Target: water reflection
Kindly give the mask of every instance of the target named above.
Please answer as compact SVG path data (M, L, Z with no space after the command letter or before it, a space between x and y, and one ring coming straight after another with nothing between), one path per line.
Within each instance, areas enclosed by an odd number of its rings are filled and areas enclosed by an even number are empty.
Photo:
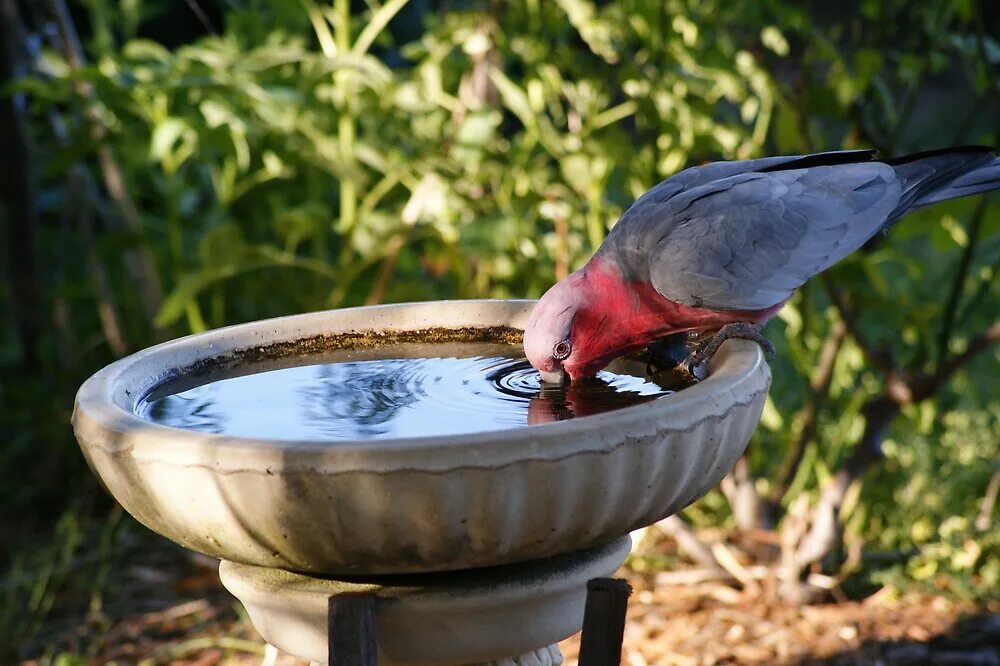
M520 347L512 345L442 345L395 345L368 352L339 352L331 355L243 367L204 378L198 383L182 379L154 390L136 409L141 416L161 424L223 434L285 440L344 440L441 435L507 429L596 414L652 400L669 392L658 385L631 374L603 371L595 378L561 387L542 386L538 373L523 358Z

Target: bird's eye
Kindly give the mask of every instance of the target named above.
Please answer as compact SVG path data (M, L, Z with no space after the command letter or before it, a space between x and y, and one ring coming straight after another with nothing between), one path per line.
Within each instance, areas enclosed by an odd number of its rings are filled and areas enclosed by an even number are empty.
M558 360L564 360L569 356L572 350L571 342L567 339L563 339L555 344L553 348L552 355L553 359Z

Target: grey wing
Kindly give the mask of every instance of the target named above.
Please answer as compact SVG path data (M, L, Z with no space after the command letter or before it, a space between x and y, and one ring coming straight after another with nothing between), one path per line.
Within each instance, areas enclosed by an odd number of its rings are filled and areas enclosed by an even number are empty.
M778 156L761 158L751 160L714 162L688 168L675 174L653 187L635 202L636 206L654 202L663 203L685 191L740 174L752 172L761 172L827 165L866 162L874 158L876 151L868 149L860 150L833 151L801 155Z
M633 246L648 259L648 277L657 291L675 302L718 309L761 310L782 302L807 280L855 251L883 227L900 200L901 184L892 167L882 163L869 162L764 173L741 174L681 193L659 208L650 204L637 211L634 233L642 234L644 247Z

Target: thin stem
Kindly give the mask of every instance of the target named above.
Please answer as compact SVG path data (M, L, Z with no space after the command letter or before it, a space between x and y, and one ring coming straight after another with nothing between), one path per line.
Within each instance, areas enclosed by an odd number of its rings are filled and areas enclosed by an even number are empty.
M1000 340L1000 321L997 321L980 334L970 339L969 343L964 351L942 361L936 372L915 388L914 395L916 400L925 399L931 396L959 370L969 363L978 354L988 349Z
M975 527L978 531L983 532L989 530L992 525L992 514L997 501L998 493L1000 493L1000 466L994 472L988 484L980 506L980 510L975 521Z
M961 312L957 318L957 325L962 325L968 318L971 313L975 311L1000 273L1000 253L988 268L987 276L980 281L975 291L967 300Z
M129 232L142 237L144 232L141 216L125 185L125 178L109 146L102 143L97 151L100 168L106 188ZM133 280L138 286L142 294L142 300L148 320L154 321L163 299L161 283L150 247L147 242L137 249L125 251L125 263ZM48 0L47 4L58 31L58 47L72 70L78 70L85 65L82 48L70 14L63 0ZM93 88L83 80L77 79L74 83L75 90L85 101L84 115L88 122L91 138L99 143L105 136L105 131L96 109ZM156 326L153 331L158 337L162 337L163 330Z
M937 352L935 357L940 365L946 355L951 340L957 312L981 233L982 223L988 208L988 198L982 197L970 221L967 234L967 242L963 249L955 275L946 301L942 319L942 323L937 342Z
M881 445L888 428L900 411L900 406L884 394L869 401L862 410L865 415L865 426L861 438L855 445L850 456L824 487L819 503L814 511L812 524L808 532L800 542L795 553L795 567L799 569L824 557L834 547L839 532L837 514L851 485L863 475L870 465L882 456Z
M338 122L338 140L341 159L350 174L355 163L355 144L356 127L349 100L351 93L351 72L345 69L336 73L336 82L342 107ZM340 217L338 231L349 236L356 224L357 202L356 184L350 175L340 179L339 189ZM337 18L337 24L335 28L336 47L341 54L350 51L350 0L335 0L335 10Z
M27 131L16 95L0 95L0 202L6 203L0 211L5 219L6 235L4 239L9 273L12 313L19 342L21 359L25 368L30 371L38 367L40 360L38 345L43 329L40 314L43 310L42 291L39 282L36 235L38 220L35 204L35 191L29 168L31 163ZM17 35L19 19L14 0L1 0L0 5L0 87L17 76L18 46L21 42Z
M771 500L778 505L783 500L797 474L807 446L816 437L819 413L828 398L833 375L833 369L847 335L847 327L842 319L837 319L832 325L820 351L818 360L809 380L809 392L806 402L795 416L793 422L799 424L797 437L783 462L776 486L771 495Z
M203 27L212 35L218 35L218 32L212 24L204 10L196 0L186 0L186 3Z
M76 219L76 225L82 236L85 257L96 298L99 319L104 336L109 348L116 357L123 357L128 351L128 343L125 337L115 296L107 270L99 255L96 235L91 216L91 206L87 200L84 170L82 166L76 165L69 171L69 184L68 188L72 204L69 208Z
M383 301L396 266L399 254L405 243L406 235L396 235L389 243L389 249L378 270L373 287L368 297L365 302L366 305L376 305Z
M858 345L869 364L887 375L894 374L895 368L891 356L884 350L877 349L867 339L860 329L857 322L857 314L830 280L827 275L821 275L820 280L826 293L836 308L848 332Z

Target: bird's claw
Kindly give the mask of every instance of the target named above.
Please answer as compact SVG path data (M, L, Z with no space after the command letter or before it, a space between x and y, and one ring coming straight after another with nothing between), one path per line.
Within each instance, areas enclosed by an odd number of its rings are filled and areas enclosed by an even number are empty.
M692 373L711 359L726 340L731 339L744 339L756 342L761 346L768 360L774 357L776 352L772 343L760 333L760 326L744 322L734 322L725 325L714 334L704 339L693 343L694 349L691 353L678 367L683 366L684 370Z
M681 383L691 385L706 378L708 370L708 363L725 341L733 338L750 340L758 343L763 349L768 359L774 356L775 350L771 342L761 334L759 326L744 322L734 322L725 325L712 335L698 337L686 333L670 335L651 344L647 350L650 359L647 363L647 375L651 376L664 370L671 370Z

